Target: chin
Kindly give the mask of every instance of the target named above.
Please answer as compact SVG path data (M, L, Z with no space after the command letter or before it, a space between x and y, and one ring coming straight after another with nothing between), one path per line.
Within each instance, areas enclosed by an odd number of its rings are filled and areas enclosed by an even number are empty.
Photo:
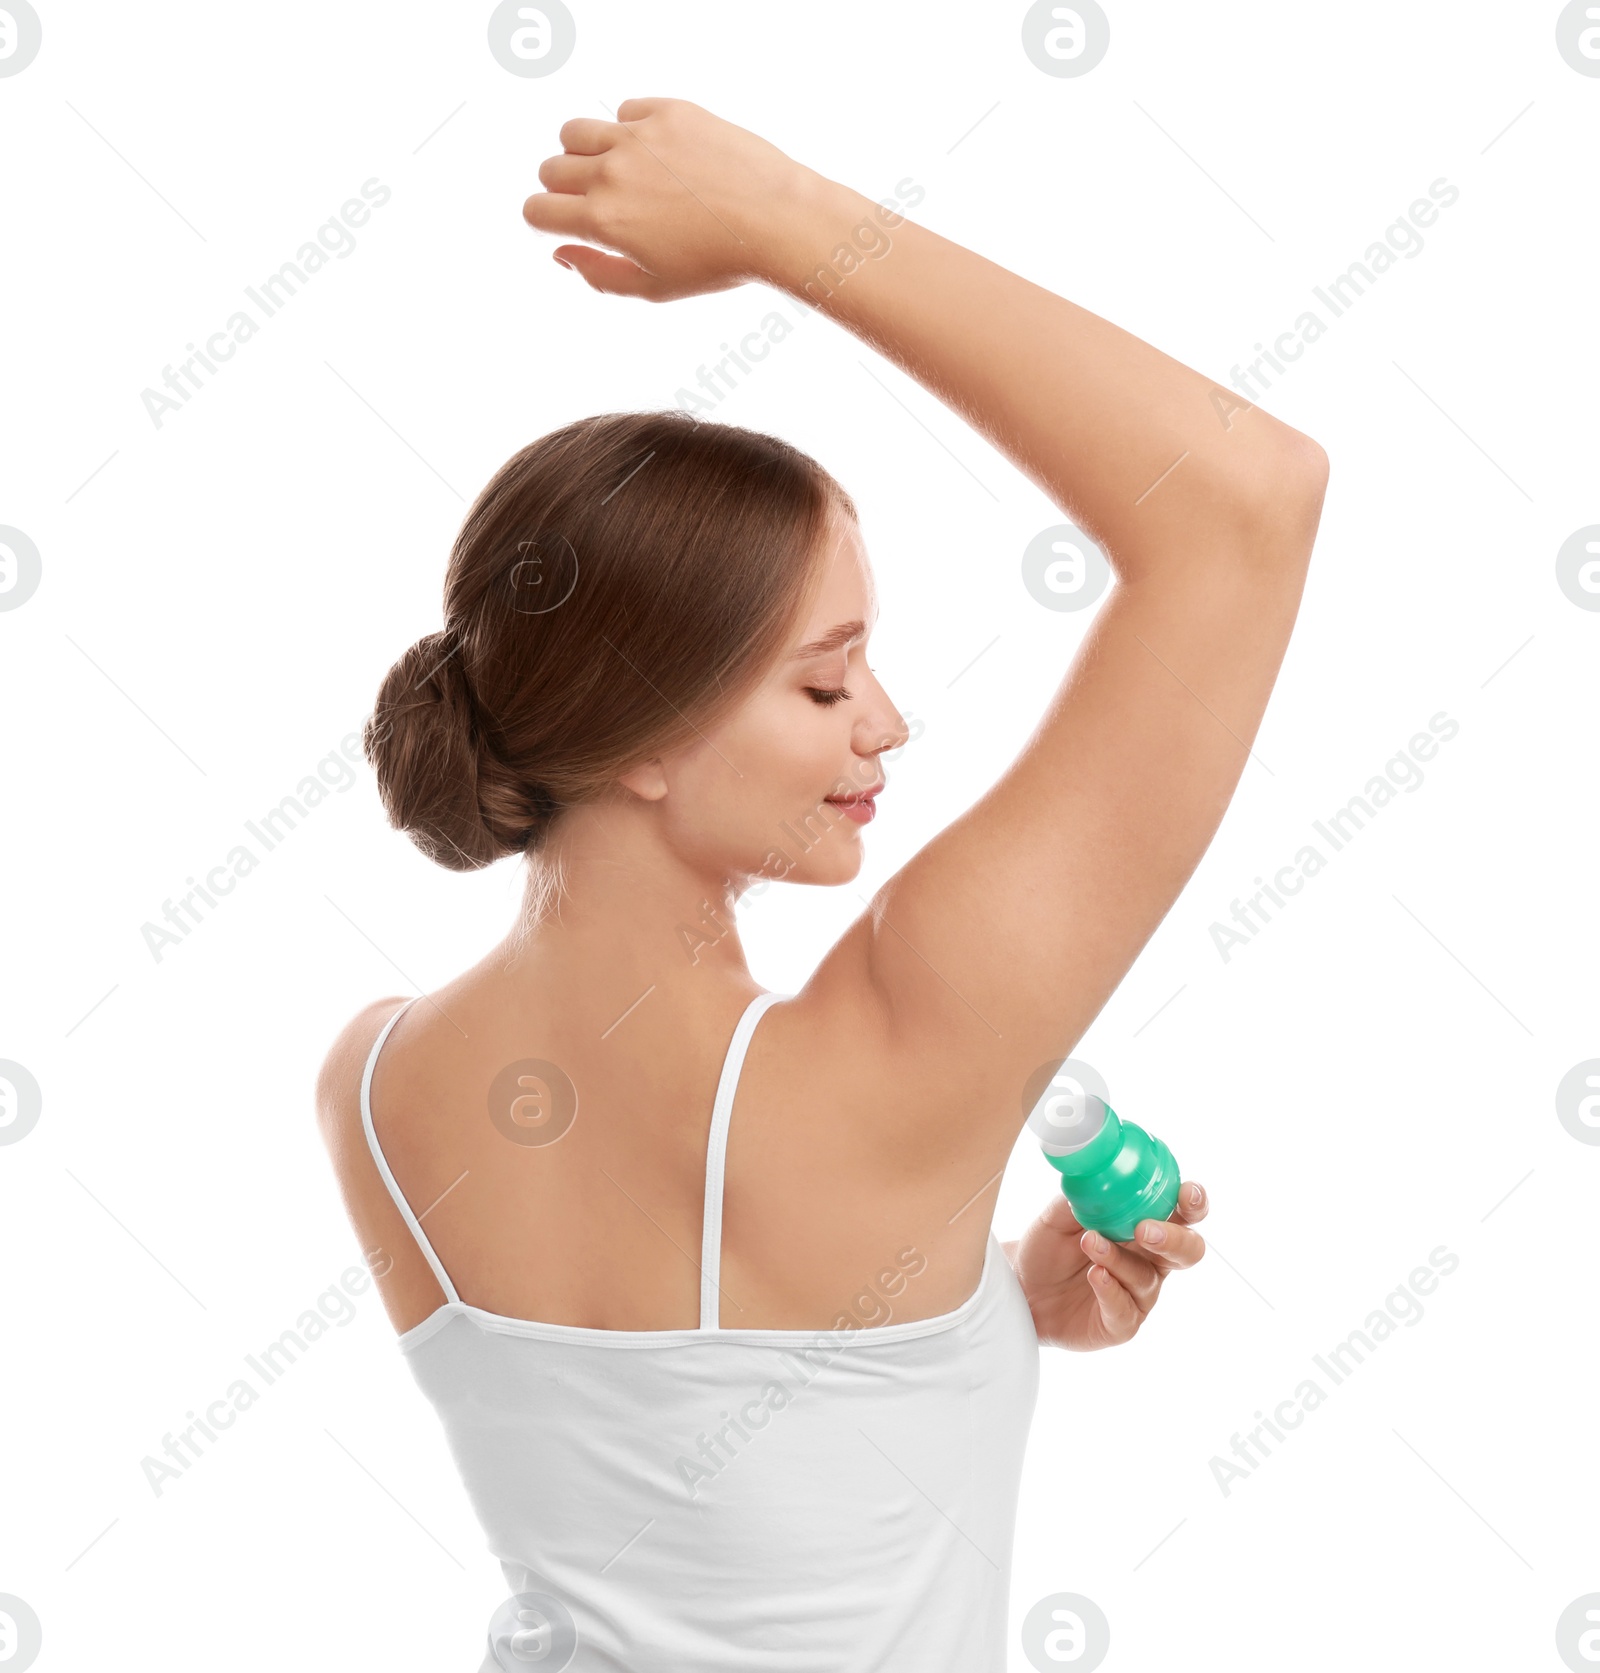
M783 880L790 883L818 886L835 886L852 881L860 874L864 860L864 848L860 840L846 837L841 840L831 835L825 841L816 845L803 856Z

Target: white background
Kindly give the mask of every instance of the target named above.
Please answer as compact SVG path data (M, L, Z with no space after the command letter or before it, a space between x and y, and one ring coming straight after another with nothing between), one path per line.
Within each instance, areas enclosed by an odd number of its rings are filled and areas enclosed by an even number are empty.
M486 49L488 6L40 4L44 49L0 90L3 317L0 518L38 543L38 593L0 621L6 742L3 1058L23 1063L44 1089L38 1127L0 1152L4 1441L0 1585L42 1618L42 1667L473 1669L501 1587L442 1442L371 1292L159 1497L140 1466L359 1259L314 1125L310 1086L332 1035L366 1001L441 983L500 936L520 896L517 868L448 875L387 829L364 765L159 962L141 930L359 728L390 659L437 620L446 549L471 497L512 450L580 414L665 405L774 305L755 287L657 308L591 294L519 216L562 121L647 93L692 98L874 197L912 177L927 193L913 217L1108 317L1224 383L1443 177L1460 198L1261 400L1326 446L1333 474L1299 627L1236 801L1192 882L1076 1053L1214 1195L1206 1261L1174 1279L1134 1344L1095 1356L1046 1352L1014 1558L1012 1666L1025 1611L1055 1592L1089 1597L1111 1624L1107 1669L1558 1669L1557 1617L1598 1590L1594 1211L1600 1152L1556 1119L1557 1082L1600 1050L1595 969L1597 614L1557 588L1557 548L1600 516L1594 319L1600 82L1562 61L1551 3L1113 4L1107 57L1081 78L1043 75L1021 50L1022 5L580 5L572 59L548 79L513 77ZM809 449L857 496L883 599L873 663L925 734L900 757L856 887L768 890L741 918L756 979L792 992L877 884L993 781L1030 731L1093 614L1043 610L1021 585L1022 548L1059 515L1030 484L903 375L823 319L807 321L715 410ZM177 414L155 427L140 396L375 176L392 200ZM1442 711L1460 732L1255 938L1224 962L1209 931ZM1442 1245L1460 1265L1339 1387L1314 1367ZM1211 1463L1311 1374L1328 1399L1227 1494ZM1004 1183L995 1229L1015 1236L1056 1183L1025 1133Z

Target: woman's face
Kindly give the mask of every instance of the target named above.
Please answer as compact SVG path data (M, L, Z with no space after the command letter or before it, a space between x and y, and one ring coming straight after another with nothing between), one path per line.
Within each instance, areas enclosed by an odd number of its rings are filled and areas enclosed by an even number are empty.
M868 666L868 640L877 612L873 578L858 528L848 514L834 509L827 530L819 584L809 613L765 679L732 715L663 763L669 791L663 805L669 841L686 848L697 862L713 862L727 879L760 875L816 885L847 882L859 873L870 801L857 805L855 818L844 799L875 791L886 782L881 753L905 744L909 729Z

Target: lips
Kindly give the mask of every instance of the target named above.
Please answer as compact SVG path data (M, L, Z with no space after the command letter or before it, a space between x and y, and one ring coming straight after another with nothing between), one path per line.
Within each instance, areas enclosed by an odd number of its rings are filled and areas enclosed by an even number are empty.
M880 784L867 791L826 798L826 802L840 807L845 818L863 824L871 821L876 816L875 798L885 786Z

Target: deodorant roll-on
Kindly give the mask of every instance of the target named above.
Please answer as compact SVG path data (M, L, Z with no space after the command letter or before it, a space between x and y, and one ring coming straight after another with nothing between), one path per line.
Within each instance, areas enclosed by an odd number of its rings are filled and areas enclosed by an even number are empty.
M1179 1168L1168 1146L1134 1123L1122 1120L1102 1098L1090 1091L1068 1097L1053 1089L1032 1111L1028 1122L1047 1160L1061 1175L1061 1188L1080 1224L1115 1242L1132 1241L1138 1224L1145 1219L1168 1220L1177 1204L1180 1182Z

